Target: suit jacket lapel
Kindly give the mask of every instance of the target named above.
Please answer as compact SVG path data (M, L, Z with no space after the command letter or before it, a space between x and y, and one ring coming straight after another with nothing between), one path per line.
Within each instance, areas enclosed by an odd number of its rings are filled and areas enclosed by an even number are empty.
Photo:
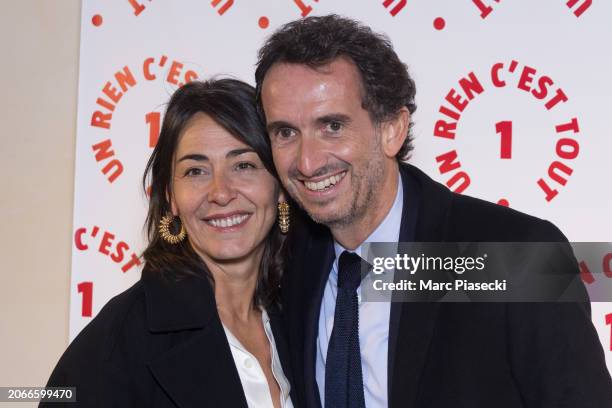
M416 407L420 378L427 358L429 346L434 330L440 303L420 303L407 302L392 304L389 340L390 385L389 407ZM408 194L404 193L404 208L399 241L431 242L444 241L447 215L452 197L449 191L435 182L415 167L403 164L400 168L404 190L413 192ZM416 225L411 224L407 210L414 206L415 196L418 200ZM412 240L409 228L414 225Z
M291 385L290 394L292 401L297 401L298 398L295 387L295 379L290 362L289 348L287 342L287 338L284 325L279 311L276 307L272 307L268 312L270 319L270 323L274 337L274 339L279 358L283 369L283 373Z
M415 179L408 172L400 171L401 180L403 189L403 202L399 238L399 242L410 242L415 241L416 225L418 217L420 190L419 185ZM394 371L394 366L396 359L397 342L403 303L400 301L394 301L391 305L389 325L387 376L388 396L391 396L391 387L393 383ZM395 280L400 279L396 275Z
M305 334L304 345L304 384L306 392L306 406L311 407L320 406L320 398L316 381L315 373L316 357L316 345L318 334L318 324L321 304L325 286L335 257L333 242L330 234L326 231L324 233L314 237L312 245L310 249L305 255L307 259L306 265L302 273L307 274L310 278L305 288L308 295L304 298L307 300L304 311Z
M177 336L178 344L151 360L148 366L154 377L173 402L181 408L216 406L247 407L246 400L227 340L217 313L213 292L210 283L204 278L191 277L178 281L162 280L159 274L150 273L145 268L142 279L145 287L147 322L149 330L154 333Z
M183 408L191 408L213 406L247 407L247 403L228 343L219 322L214 322L178 346L165 353L149 363L149 367L153 375L160 385L177 406Z

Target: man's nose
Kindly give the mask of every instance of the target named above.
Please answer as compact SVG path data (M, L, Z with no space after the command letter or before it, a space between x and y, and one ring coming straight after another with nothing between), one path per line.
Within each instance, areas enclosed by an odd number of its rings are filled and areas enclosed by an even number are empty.
M212 180L211 187L208 196L208 201L212 203L213 202L221 206L227 205L228 203L236 197L236 192L233 186L230 178L222 172L215 172Z
M300 173L306 177L311 177L316 176L316 172L326 164L326 156L323 145L321 143L314 135L310 135L301 138L297 158L297 168Z

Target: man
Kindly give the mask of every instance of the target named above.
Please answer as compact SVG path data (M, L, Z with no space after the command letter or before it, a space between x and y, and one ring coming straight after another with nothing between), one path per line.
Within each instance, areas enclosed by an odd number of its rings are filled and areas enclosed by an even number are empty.
M588 305L573 303L537 304L511 303L410 303L360 302L359 282L352 280L355 256L366 242L564 241L563 235L552 224L497 205L452 193L405 161L411 149L410 118L415 109L415 85L387 39L354 21L332 15L305 19L287 24L269 38L260 51L256 75L259 107L268 129L276 168L286 190L316 223L307 224L283 285L286 318L296 384L307 406L346 407L597 407L612 406L612 386L600 344L590 320Z

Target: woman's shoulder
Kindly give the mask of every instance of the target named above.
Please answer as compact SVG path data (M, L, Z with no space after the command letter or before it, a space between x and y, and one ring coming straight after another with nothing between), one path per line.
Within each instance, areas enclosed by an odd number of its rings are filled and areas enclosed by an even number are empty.
M143 284L141 279L130 288L110 299L91 322L84 328L74 340L73 343L90 342L94 342L113 343L107 341L115 335L124 330L135 327L134 323L140 320L145 321L145 296ZM105 344L110 348L113 344Z
M84 375L100 368L108 361L121 338L131 338L135 341L143 335L138 333L138 327L143 328L145 319L145 308L144 293L142 281L138 281L130 288L109 300L96 316L81 331L69 345L61 357L49 379L48 386L57 386L74 384L84 379Z

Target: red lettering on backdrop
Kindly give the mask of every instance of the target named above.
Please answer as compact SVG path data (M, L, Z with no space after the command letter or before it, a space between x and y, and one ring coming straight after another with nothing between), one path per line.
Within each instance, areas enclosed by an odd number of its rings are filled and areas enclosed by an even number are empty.
M592 284L595 280L592 274L587 265L584 261L580 261L582 262L579 262L580 276L583 281L587 284Z
M172 83L170 84L178 85L178 77L180 74L182 67L183 69L183 64L179 63L181 62L174 61L173 62L167 76L167 82Z
M601 272L608 278L612 278L612 252L609 252L602 256L601 268L602 268ZM582 279L585 283L589 284L594 283L595 279L593 275L585 261L580 261L579 264L580 270L580 274Z
M126 272L134 266L137 265L141 265L141 262L139 258L136 254L133 253L130 258L130 259L127 263L122 266L122 271L125 272Z
M151 57L145 58L142 64L141 70L134 71L127 65L113 74L113 79L106 82L102 88L101 94L96 100L97 109L92 113L90 125L97 128L111 130L113 114L121 100L131 89L140 83L134 72L142 74L142 78L146 81L152 81L160 78L169 83L176 86L181 86L198 78L198 74L192 70L186 70L181 62L172 60L168 69L164 68L169 60L167 56L163 55L158 59ZM111 139L105 139L92 146L97 162L107 161L101 170L111 184L123 173L123 163L118 159L114 157L115 153L111 148L112 144ZM159 113L150 113L151 116L145 116L146 122L150 124L149 135L149 146L153 146L157 141L160 120ZM161 68L163 75L158 75Z
M154 63L155 59L151 57L152 58L147 58L143 63L143 75L145 79L149 81L157 79L156 78L156 77L150 70L150 65Z
M610 341L609 348L611 352L612 350L612 313L605 315L605 319L606 325L610 325L611 326Z
M395 17L401 10L403 10L407 3L407 0L399 0L398 4L397 4L389 11L391 15L391 16ZM396 0L386 0L382 3L385 8L389 8L395 1Z
M108 251L108 249L112 243L115 237L114 235L108 232L105 232L101 241L98 249L100 253L107 255L110 255Z
M74 237L75 245L78 250L87 250L88 246L82 242L82 235L86 232L86 228L80 228L76 230Z
M130 89L139 83L136 77L128 66L125 66L120 70L114 73L114 81L107 81L102 89L102 96L97 98L96 104L104 109L97 110L92 114L91 125L110 130L112 118L112 113L122 98ZM173 60L165 78L166 81L174 85L180 85L194 80L198 78L198 74L192 70L187 70L183 75L183 65L180 61ZM142 75L145 80L150 81L157 79L155 64L156 59L152 57L148 57L143 61L142 68ZM168 56L162 56L157 65L163 69L168 59Z
M95 153L95 158L97 162L98 162L114 157L115 153L111 148L112 147L112 143L110 139L106 139L92 146L92 149ZM106 164L101 170L104 175L108 175L108 179L111 184L122 174L123 170L123 164L117 159L113 159ZM112 173L109 175L107 174Z
M449 189L459 194L463 192L470 184L471 180L468 174L464 171L460 171L454 175L445 183ZM456 186L454 185L459 184Z
M604 273L608 278L612 278L612 251L611 253L607 253L604 257L602 261L602 269Z
M519 63L513 59L507 67L503 62L497 62L492 65L489 72L490 82L496 88L510 87L510 79L514 79L516 89L529 94L535 99L542 102L545 109L550 110L569 100L563 89L556 87L553 79L548 75L541 75L537 69L526 65L519 69ZM457 127L462 115L472 101L487 89L474 72L470 72L467 76L460 78L458 82L459 87L450 89L444 98L444 104L440 106L438 110L444 117L435 121L433 132L433 136L451 140L455 140ZM559 194L553 183L565 186L573 171L570 165L560 160L553 160L548 168L547 177L538 178L537 184L544 193L544 198L548 202ZM512 160L512 153L513 133L511 119L495 123L495 130L500 136L500 159ZM579 143L575 138L564 137L558 139L555 149L555 153L558 159L567 160L574 160L579 154ZM436 157L441 175L451 170L458 170L457 152L454 150ZM455 191L463 191L470 185L470 176L463 171L454 175L446 182L447 186L457 185ZM577 118L573 118L570 122L561 124L555 127L557 133L571 130L576 134L579 130ZM484 7L485 2L473 2L478 3Z
M450 171L460 168L461 166L460 162L457 159L458 156L456 150L451 151L436 157L436 162L440 163L439 168L440 174L444 174Z
M134 13L135 16L137 16L147 7L145 6L137 1L138 0L128 0L128 3L132 6Z
M548 176L553 181L563 186L567 185L568 178L573 173L573 169L563 162L556 160L551 163L548 169ZM572 160L576 158L579 152L579 142L572 138L561 138L557 141L556 148L556 154L560 159ZM558 190L552 187L543 177L537 180L537 184L545 194L545 200L549 202L558 195ZM555 129L558 134L570 131L577 134L579 131L579 126L577 118L572 118L570 122L557 125ZM570 149L567 149L568 145Z
M294 2L296 6L297 5L300 10L302 18L308 16L313 9L312 6L304 4L304 0L293 0L293 4ZM313 1L318 2L318 0Z
M81 317L91 317L92 315L93 282L82 282L77 285L77 291L82 295L81 310Z
M492 12L493 8L489 5L483 0L472 0L475 6L479 9L481 18L484 19ZM501 0L493 0L497 3L501 2L499 1Z
M576 17L580 17L592 4L592 0L583 0L579 6L573 11ZM572 8L580 1L578 0L568 0L566 4L568 8Z
M159 112L150 112L145 115L145 121L149 126L149 147L154 148L156 145L159 137L161 116Z
M124 241L120 241L115 244L115 235L108 231L104 231L97 247L98 252L111 259L114 263L121 264L121 269L124 273L136 266L141 265L140 258L133 252L128 255L130 248L129 244ZM85 242L87 236L94 238L96 238L100 227L94 226L89 234L87 232L87 228L83 227L77 228L74 235L75 246L81 251L86 250L90 247Z
M217 11L219 15L223 15L227 10L233 6L234 2L233 0L226 0L223 4ZM214 8L223 0L212 0L211 4L213 8Z
M493 10L492 1L499 4L501 0L472 0L472 2L477 8L480 13L480 17L483 19L487 18ZM570 10L580 2L578 6L573 12L576 17L580 17L592 4L592 0L567 0L566 5Z
M500 134L500 159L512 159L512 121L500 121L495 124L496 133Z

